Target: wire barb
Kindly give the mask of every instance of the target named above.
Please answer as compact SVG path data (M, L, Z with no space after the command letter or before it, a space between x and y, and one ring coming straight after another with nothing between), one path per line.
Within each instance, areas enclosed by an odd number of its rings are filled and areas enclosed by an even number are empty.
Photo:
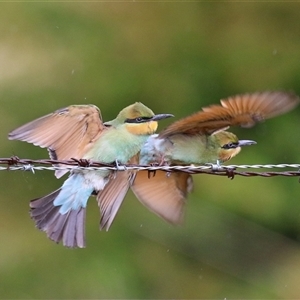
M287 177L300 176L300 164L268 164L264 165L260 164L254 165L219 165L216 169L216 164L198 165L197 166L193 165L166 166L154 165L149 166L137 165L124 165L108 164L81 159L61 160L43 159L39 160L25 159L21 159L15 155L9 158L0 158L0 171L4 170L8 170L12 171L16 170L31 171L33 174L35 171L48 170L54 171L57 170L72 170L76 169L89 170L98 170L121 171L131 170L136 171L148 171L150 174L160 170L167 172L186 172L190 174L202 174L222 176L226 176L232 180L237 175L246 177L259 176L264 177L285 176ZM258 172L244 171L241 172L236 169L275 169L273 168L288 169L299 169L296 171L287 170L285 171Z
M31 171L34 175L35 173L35 169L33 165L29 164L25 165L23 165L23 170L26 171Z

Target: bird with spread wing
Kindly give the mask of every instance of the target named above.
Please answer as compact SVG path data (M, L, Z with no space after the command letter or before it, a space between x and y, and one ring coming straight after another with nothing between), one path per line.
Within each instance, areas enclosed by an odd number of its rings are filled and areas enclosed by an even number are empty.
M155 115L148 107L138 102L123 109L113 121L103 123L99 108L93 105L73 105L25 124L9 133L9 139L25 141L43 148L47 148L52 159L67 160L72 158L99 161L105 163L114 163L125 164L137 154L148 137L156 131L158 125L157 121L173 116L169 114L161 114ZM30 202L30 214L39 229L46 232L49 238L57 242L62 241L66 247L85 247L85 221L87 201L92 194L98 195L115 175L109 170L99 170L91 171L79 169L73 169L61 188L41 198L35 199ZM118 196L122 191L122 185L116 186L109 198L105 200L115 203ZM58 179L69 170L58 170L54 173ZM117 211L112 206L108 213L113 218ZM102 201L98 199L100 209ZM122 184L129 186L129 181ZM133 175L129 174L127 180ZM106 217L105 212L101 216Z
M219 164L229 160L238 154L243 146L257 144L250 140L239 140L236 135L226 130L231 126L238 126L249 128L262 121L285 113L295 108L300 102L299 97L290 92L276 91L267 91L233 96L221 101L221 105L211 105L189 116L174 122L158 134L151 135L141 149L139 161L141 165L156 164L180 165L201 164ZM157 171L155 176L148 177L147 172L140 170L131 188L139 200L151 210L167 221L176 224L182 222L187 195L192 188L192 176L183 172L171 172Z

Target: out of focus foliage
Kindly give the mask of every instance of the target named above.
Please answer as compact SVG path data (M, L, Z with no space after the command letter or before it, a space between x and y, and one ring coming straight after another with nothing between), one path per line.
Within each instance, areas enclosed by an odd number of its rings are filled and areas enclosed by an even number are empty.
M124 106L140 100L158 113L171 113L180 118L222 98L238 93L268 90L293 90L300 95L300 7L298 3L167 3L134 2L130 3L0 3L0 91L1 157L16 155L23 158L47 158L47 151L25 143L6 140L8 132L21 124L70 104L92 103L100 107L104 120L111 120ZM300 294L299 280L300 276L300 187L297 178L236 178L232 180L201 175L194 176L195 188L188 201L185 225L177 228L169 226L144 208L130 192L110 232L98 232L99 210L93 198L89 204L87 218L87 248L72 250L55 244L34 227L28 213L30 199L46 194L59 187L63 181L55 179L52 171L22 172L2 171L0 195L0 298L277 298L298 298ZM233 162L237 164L276 163L299 163L300 140L298 130L300 112L299 108L289 114L266 122L250 130L233 129L241 138L257 140L258 144L244 150ZM174 120L166 120L159 126L165 126Z

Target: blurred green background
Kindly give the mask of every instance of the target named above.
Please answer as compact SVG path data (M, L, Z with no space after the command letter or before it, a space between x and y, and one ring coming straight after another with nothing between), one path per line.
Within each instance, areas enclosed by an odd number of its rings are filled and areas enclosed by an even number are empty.
M0 90L1 158L16 155L22 158L47 158L47 151L25 143L7 140L8 132L26 122L71 104L93 103L101 108L104 120L110 120L124 107L136 101L141 101L158 113L171 113L180 118L222 98L239 93L263 90L293 90L300 95L300 5L296 3L167 3L126 2L112 3L0 3ZM2 171L0 197L0 297L17 299L34 298L281 298L298 298L300 294L300 188L297 178L247 178L237 177L233 180L211 176L194 175L195 187L189 199L184 227L172 227L148 211L129 193L110 231L98 232L99 212L94 198L90 201L87 214L87 248L71 250L48 240L45 234L36 229L28 214L29 200L46 194L58 188L64 181L55 179L52 171L22 172ZM240 138L257 140L258 144L243 150L231 163L240 164L299 163L300 140L298 131L300 108L288 114L268 121L250 130L233 128ZM175 119L160 123L161 128Z

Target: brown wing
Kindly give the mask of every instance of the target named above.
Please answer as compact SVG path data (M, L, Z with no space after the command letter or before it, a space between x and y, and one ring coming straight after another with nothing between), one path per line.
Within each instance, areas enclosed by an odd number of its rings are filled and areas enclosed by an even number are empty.
M113 222L116 215L127 193L129 188L132 184L136 175L136 171L120 171L111 174L111 177L106 185L103 190L98 193L97 198L98 205L100 209L101 216L100 223L100 229L104 229L108 230ZM129 161L128 164L138 164L138 155L134 155Z
M44 147L48 148L50 157L53 159L63 160L73 158L81 158L99 137L102 131L106 129L102 122L100 111L95 105L74 105L56 111L26 124L10 132L8 138L11 140L18 140L25 141L44 148ZM58 171L55 176L59 177L62 176L65 172Z
M192 176L183 172L175 172L167 173L163 171L156 171L154 176L148 177L148 171L139 171L131 188L134 193L141 203L145 205L149 209L167 221L174 224L178 224L182 223L184 214L184 208L187 195L192 189Z
M252 127L257 123L269 118L285 113L294 108L299 104L299 97L292 93L277 91L272 92L265 92L233 96L221 101L221 105L212 105L208 107L202 108L202 110L192 115L175 122L165 129L158 136L162 138L177 134L211 134L216 131L235 125L245 127Z
M112 177L106 185L104 189L98 193L97 198L98 205L100 209L101 214L100 225L100 229L110 230L109 229L122 203L135 176L135 173L128 171L119 171L112 175Z

